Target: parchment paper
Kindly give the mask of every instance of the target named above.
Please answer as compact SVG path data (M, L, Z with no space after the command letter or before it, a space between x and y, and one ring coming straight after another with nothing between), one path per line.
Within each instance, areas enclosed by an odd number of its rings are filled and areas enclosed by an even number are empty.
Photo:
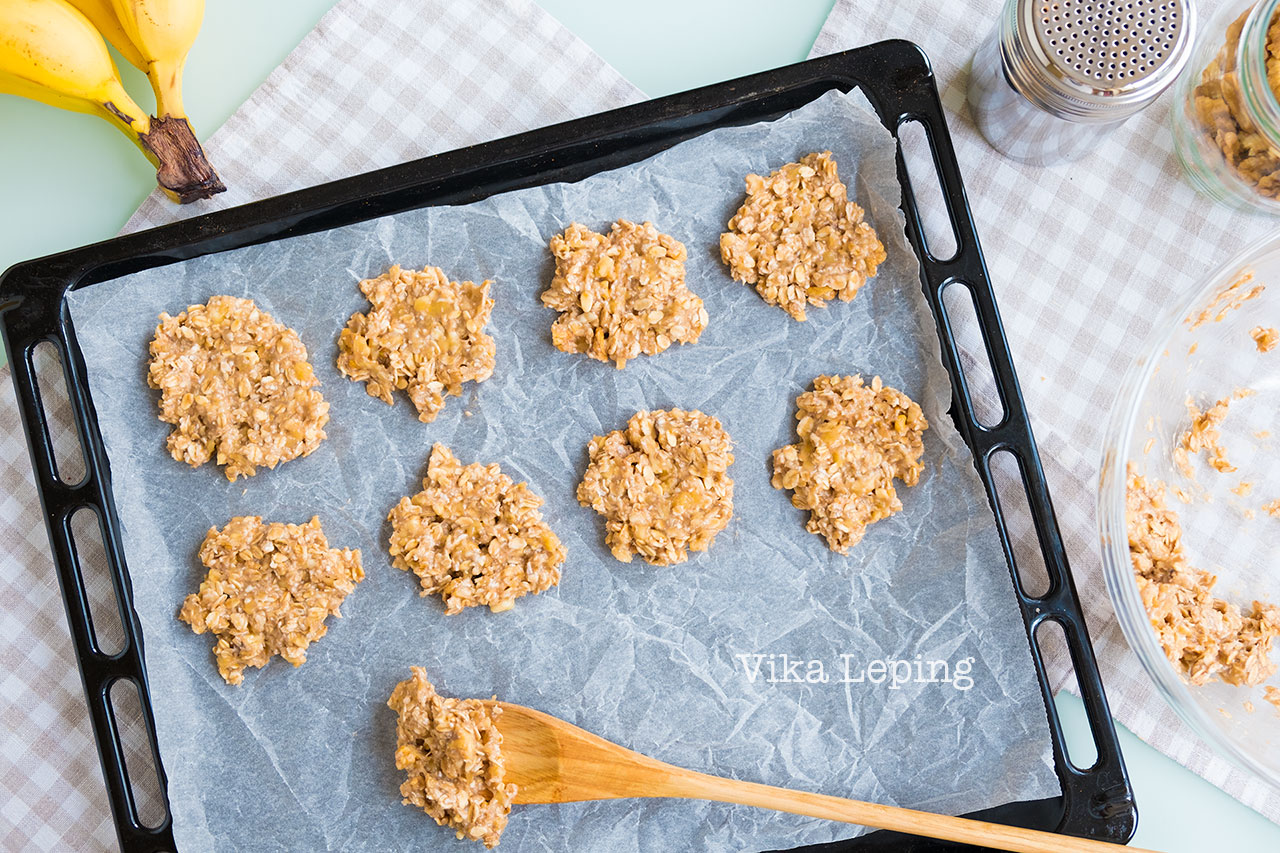
M950 390L899 213L893 142L859 95L828 94L781 120L709 133L633 166L582 181L515 192L464 207L430 209L150 270L75 292L69 302L111 464L180 850L385 850L466 849L423 814L399 803L390 690L417 663L448 696L491 696L539 708L660 759L711 773L946 812L1057 795L1045 714L993 521L970 456L947 418ZM247 296L301 334L332 408L327 440L312 455L231 485L213 465L193 470L169 458L145 374L147 346L160 311L175 312L218 293ZM386 514L400 496L417 492L434 441L446 442L464 462L495 462L546 498L544 515L569 549L560 586L499 615L480 608L446 618L439 600L418 598L416 578L389 566ZM300 670L278 660L230 688L217 676L209 636L196 636L174 615L204 575L196 554L205 531L240 513L299 523L318 513L332 545L361 548L367 575ZM604 546L601 520L573 499L591 436L621 427L638 408L699 408L720 418L735 441L736 515L708 552L672 569L616 562ZM878 374L919 401L930 423L921 485L902 491L903 513L874 525L848 558L831 553L770 480L770 451L794 439L794 399L820 373ZM852 303L817 310L801 325L729 277L718 257L718 234L743 198L743 179L823 148L832 150L844 179L887 245L888 261ZM616 219L651 220L689 246L688 285L704 299L711 320L699 343L630 362L624 371L552 348L548 328L556 315L537 300L553 273L546 240L575 220L601 231ZM406 398L389 408L335 371L336 335L351 312L367 308L356 284L393 264L440 266L456 279L493 279L497 365L493 378L450 401L434 424L422 424ZM761 850L849 837L857 828L741 807L658 800L517 807L501 843L504 851ZM874 660L972 662L971 690L950 682L854 681ZM791 682L784 656L823 664L826 683Z

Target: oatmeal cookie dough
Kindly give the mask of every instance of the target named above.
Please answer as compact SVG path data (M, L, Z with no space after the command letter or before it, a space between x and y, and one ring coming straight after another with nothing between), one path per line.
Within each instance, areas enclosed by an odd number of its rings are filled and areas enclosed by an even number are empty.
M630 563L635 553L651 564L665 566L686 561L689 551L704 551L729 522L733 511L733 482L727 472L734 459L731 439L717 418L698 411L673 410L637 411L624 429L593 437L589 445L589 464L577 491L577 499L606 518L606 543L617 560Z
M1190 419L1190 427L1177 438L1173 452L1174 465L1185 476L1194 480L1194 469L1191 464L1190 457L1203 451L1209 464L1218 472L1229 473L1238 469L1227 460L1225 449L1220 442L1221 436L1220 425L1227 416L1230 402L1250 396L1253 392L1248 389L1238 389L1229 396L1221 399L1208 409L1202 412L1191 397L1185 401Z
M198 634L212 632L218 640L213 648L220 674L231 685L241 684L246 667L263 667L275 653L297 667L306 661L306 648L326 634L325 618L330 615L340 617L339 606L364 577L359 550L330 548L316 516L304 525L277 523L263 524L260 517L235 517L221 530L210 528L200 550L200 560L209 571L197 592L186 596L178 616Z
M521 595L541 593L558 583L566 551L537 509L544 503L524 482L515 483L494 464L462 464L447 447L438 443L433 447L422 492L403 498L388 516L392 529L389 546L394 566L419 576L422 596L440 594L446 606L446 614L457 614L467 607L486 605L494 612L509 610Z
M494 723L502 709L473 699L443 698L437 693L421 667L411 667L411 677L396 685L387 703L397 714L395 765L408 776L399 789L405 804L421 808L440 825L456 830L457 838L482 841L488 849L496 846L507 823L517 786L505 782L505 767L501 750L502 736Z
M310 454L324 438L329 408L320 393L304 346L296 333L246 299L220 294L173 317L163 312L150 345L149 386L161 390L160 419L175 426L165 442L174 459L196 468L212 458L230 480L255 475L257 466L275 467L278 463Z
M661 353L675 343L696 343L709 320L701 299L685 287L685 245L666 234L661 234L650 221L640 225L620 219L605 236L576 223L549 241L557 269L549 289L540 296L543 304L562 313L552 325L552 343L563 352L583 353L596 360L613 361L620 370L630 358Z
M1217 678L1233 685L1255 686L1270 677L1277 668L1268 658L1274 639L1280 634L1280 609L1255 600L1246 614L1235 604L1213 597L1211 590L1217 578L1190 565L1184 551L1179 517L1165 502L1165 486L1158 481L1149 481L1130 468L1127 481L1127 523L1130 554L1140 593L1159 640L1170 661L1191 684L1200 685Z
M863 220L863 209L848 199L846 187L838 178L836 163L829 151L810 154L771 173L766 179L752 173L746 177L747 199L728 223L728 231L720 237L721 256L735 280L754 285L766 302L778 305L798 321L806 320L806 304L823 307L828 299L838 298L847 303L876 271L887 255L872 226Z
M494 304L489 294L490 282L450 281L443 271L432 266L416 272L394 265L380 277L360 281L360 289L372 304L370 312L353 314L340 335L337 368L352 380L365 382L367 393L392 406L394 389L405 390L418 411L420 421L431 423L445 406L445 395L461 396L463 382L488 380L494 370L496 346L493 338L484 332Z
M830 549L844 555L863 538L867 526L903 509L894 485L895 478L912 487L922 473L923 433L929 427L920 407L905 394L883 384L878 375L866 386L860 376L822 376L815 378L812 389L797 397L798 442L773 451L773 487L792 490L792 505L811 513L805 529L825 538Z

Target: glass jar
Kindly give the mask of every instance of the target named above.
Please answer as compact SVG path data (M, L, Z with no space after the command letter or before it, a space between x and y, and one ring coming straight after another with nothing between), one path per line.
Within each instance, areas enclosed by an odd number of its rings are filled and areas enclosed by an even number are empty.
M1270 75L1267 66L1269 33L1274 47L1280 50L1280 0L1238 0L1224 4L1199 38L1191 68L1179 81L1171 118L1176 153L1192 185L1212 198L1244 210L1280 214L1280 55L1274 58Z

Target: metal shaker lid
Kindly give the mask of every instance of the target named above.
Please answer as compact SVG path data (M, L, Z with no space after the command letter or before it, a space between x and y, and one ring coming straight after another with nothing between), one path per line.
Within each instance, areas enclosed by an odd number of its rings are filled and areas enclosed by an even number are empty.
M1151 103L1172 83L1190 58L1195 42L1196 12L1192 0L1013 0L1007 3L1001 38L1003 64L1010 84L1040 108L1066 119L1087 122L1109 122L1124 119Z

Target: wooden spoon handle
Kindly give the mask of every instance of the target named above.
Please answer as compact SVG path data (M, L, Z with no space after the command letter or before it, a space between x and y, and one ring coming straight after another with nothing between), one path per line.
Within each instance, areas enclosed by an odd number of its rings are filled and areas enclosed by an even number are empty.
M1017 853L1155 853L1105 842L999 824L768 786L761 784L727 779L687 771L674 784L670 795L742 804L937 839L965 843Z

